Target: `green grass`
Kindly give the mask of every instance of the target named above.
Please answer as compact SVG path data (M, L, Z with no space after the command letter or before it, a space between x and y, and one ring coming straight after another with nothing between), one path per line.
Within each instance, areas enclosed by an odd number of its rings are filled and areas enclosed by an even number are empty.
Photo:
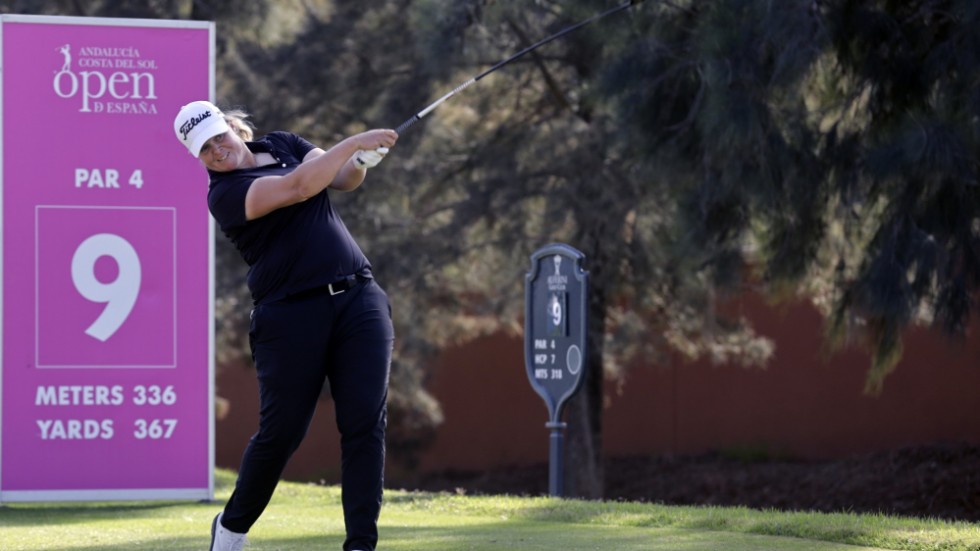
M980 524L898 518L878 515L787 513L740 508L672 507L650 504L579 501L540 497L473 496L388 490L381 517L381 551L465 551L544 550L577 551L614 549L618 551L796 551L836 551L874 549L980 551ZM135 550L203 550L207 547L210 522L230 493L234 474L219 470L216 477L218 503L164 502L114 503L9 504L0 510L0 549L7 551L36 550L110 551ZM252 530L250 551L340 549L343 537L339 487L283 482L263 517Z

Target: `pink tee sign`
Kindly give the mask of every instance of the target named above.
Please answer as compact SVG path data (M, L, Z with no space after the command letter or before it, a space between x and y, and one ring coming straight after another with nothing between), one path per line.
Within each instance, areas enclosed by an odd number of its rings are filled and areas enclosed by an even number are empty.
M213 23L206 22L1 15L0 20L0 99L0 150L2 314L0 360L0 502L29 501L144 499L209 499L213 497L213 225L206 207L207 174L173 137L172 119L185 102L213 97Z

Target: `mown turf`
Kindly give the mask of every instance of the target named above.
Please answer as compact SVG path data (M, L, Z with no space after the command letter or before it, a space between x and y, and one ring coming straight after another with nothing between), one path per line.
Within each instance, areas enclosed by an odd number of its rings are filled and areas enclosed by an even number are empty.
M381 551L482 551L521 550L714 551L719 550L826 551L872 549L980 551L980 525L896 518L877 515L789 513L738 508L670 507L651 504L598 502L506 496L466 496L444 493L388 491L381 521ZM207 547L210 522L230 492L234 474L221 470L217 473L217 503L164 502L118 503L9 504L0 510L0 549L9 551L34 550L112 551L133 550L203 550ZM338 487L283 482L263 517L252 530L250 551L340 549L344 535Z

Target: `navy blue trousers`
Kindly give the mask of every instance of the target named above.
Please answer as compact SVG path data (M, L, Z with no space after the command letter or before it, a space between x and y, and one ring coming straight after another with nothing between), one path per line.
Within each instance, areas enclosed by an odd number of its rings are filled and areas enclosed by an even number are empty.
M257 520L269 502L289 458L298 447L308 430L325 380L329 382L341 444L341 469L342 501L346 530L345 550L374 551L378 540L377 524L382 502L385 449L386 401L394 335L389 304L385 292L372 279L358 284L346 292L333 296L324 288L273 303L256 306L252 313L250 340L260 390L260 418L258 431L251 439L244 453L235 489L224 510L221 522L228 530L246 533Z

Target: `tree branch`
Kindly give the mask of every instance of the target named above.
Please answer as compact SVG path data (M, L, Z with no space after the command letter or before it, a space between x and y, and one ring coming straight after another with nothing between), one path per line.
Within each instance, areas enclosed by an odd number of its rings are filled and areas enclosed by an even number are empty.
M588 119L576 110L566 96L561 90L557 82L536 52L531 51L531 55L535 64L542 74L549 90L558 103L561 108L570 112L588 123ZM509 15L506 19L508 24L523 43L529 43L530 41L528 36Z

